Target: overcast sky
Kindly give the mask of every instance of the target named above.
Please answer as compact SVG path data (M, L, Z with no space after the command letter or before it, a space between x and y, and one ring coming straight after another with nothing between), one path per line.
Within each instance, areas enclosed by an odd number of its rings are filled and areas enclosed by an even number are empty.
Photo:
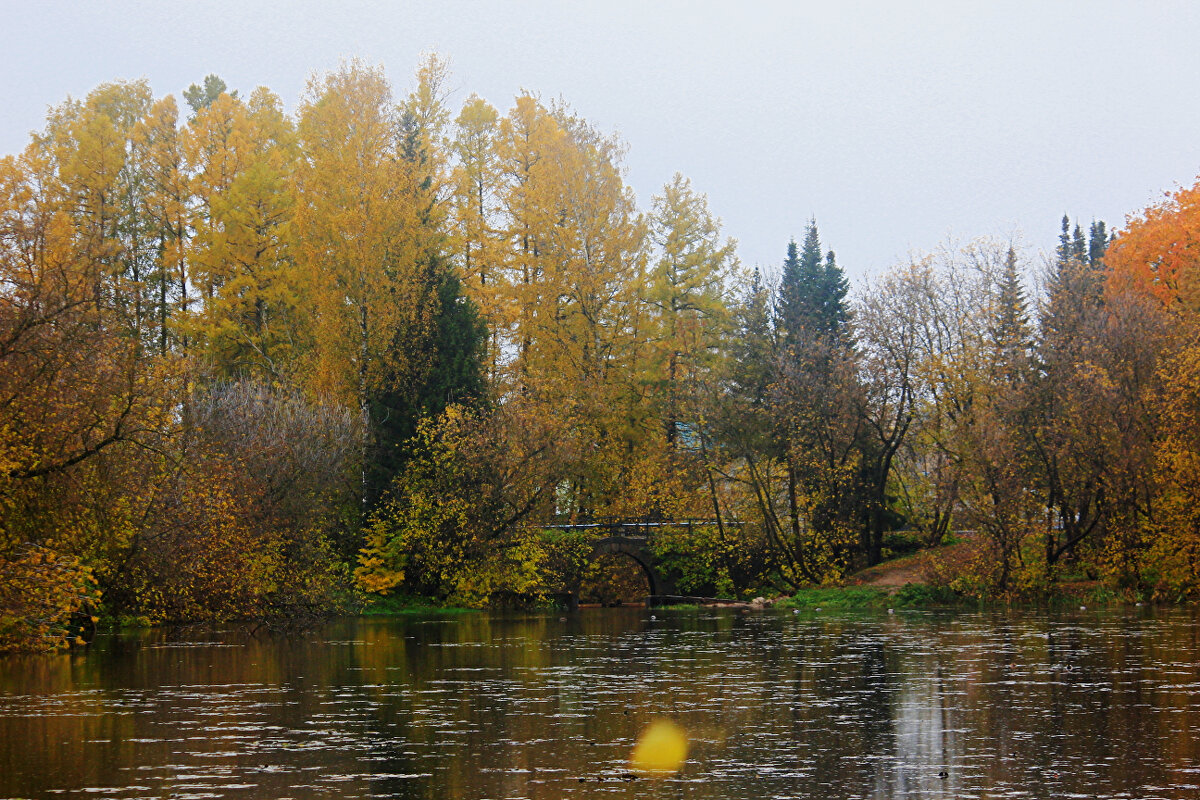
M1018 236L1032 261L1054 246L1061 214L1115 224L1178 185L1192 185L1200 166L1200 4L1184 2L889 3L824 3L580 2L256 2L43 2L0 0L0 153L16 153L43 123L46 108L110 80L148 78L157 96L180 91L213 72L244 93L266 84L293 110L309 76L355 56L384 66L398 94L406 91L422 51L435 50L451 60L454 107L474 91L504 111L522 87L567 102L600 129L618 132L629 143L628 177L643 207L676 170L689 177L738 243L742 262L777 268L790 237L801 238L807 218L815 215L824 242L855 281L953 237Z

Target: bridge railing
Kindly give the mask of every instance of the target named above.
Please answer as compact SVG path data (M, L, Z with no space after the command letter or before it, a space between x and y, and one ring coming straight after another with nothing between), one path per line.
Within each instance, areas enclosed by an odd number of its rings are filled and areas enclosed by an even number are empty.
M714 518L680 518L670 519L651 516L647 517L602 517L584 518L558 517L541 527L548 529L579 531L594 530L598 532L621 533L628 535L637 531L647 535L656 530L667 528L686 528L711 526L716 527L719 522ZM721 524L727 527L741 527L741 522L721 520Z

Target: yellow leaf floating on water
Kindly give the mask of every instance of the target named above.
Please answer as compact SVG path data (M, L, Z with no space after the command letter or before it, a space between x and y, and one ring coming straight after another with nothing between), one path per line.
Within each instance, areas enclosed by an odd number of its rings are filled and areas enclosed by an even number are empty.
M687 756L688 745L686 733L681 727L668 720L657 720L644 730L635 745L630 760L632 770L650 777L667 777L678 771L682 766Z

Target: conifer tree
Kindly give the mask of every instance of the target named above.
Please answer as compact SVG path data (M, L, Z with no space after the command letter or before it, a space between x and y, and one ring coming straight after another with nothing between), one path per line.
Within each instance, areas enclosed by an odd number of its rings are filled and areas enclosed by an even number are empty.
M1093 265L1099 264L1104 255L1110 240L1107 232L1105 223L1102 221L1092 221L1089 232L1088 249L1088 261Z
M803 247L798 250L794 241L790 241L781 279L775 315L778 333L785 347L797 348L808 338L837 340L842 337L848 317L846 302L848 283L831 250L823 256L815 219L807 224Z
M503 242L498 230L500 212L498 196L500 181L495 142L499 121L498 111L476 95L471 95L455 121L456 134L452 147L457 162L452 173L453 189L451 249L456 252L464 290L477 306L489 329L490 340L485 360L491 380L497 380L501 355L500 337L503 332L504 305L501 296Z
M801 322L801 288L804 284L804 280L798 246L795 240L791 239L788 244L773 312L775 329L780 332L781 340L787 336L785 332L796 330ZM756 278L760 276L756 267L755 274Z
M821 304L822 318L827 326L827 330L830 335L839 336L843 334L849 318L848 307L846 299L849 291L849 283L844 273L836 263L834 251L830 250L826 254L822 278Z
M1088 244L1082 232L1080 225L1076 223L1073 230L1072 241L1072 255L1081 261L1087 262L1089 253Z
M290 371L299 339L298 278L294 269L292 232L293 196L289 182L298 154L294 125L284 114L279 98L260 87L246 103L230 94L222 94L196 112L181 136L181 148L192 173L191 185L196 199L189 207L191 236L184 251L190 266L190 283L200 291L197 311L187 322L187 332L206 357L214 374L223 378L251 375L280 377Z
M1061 230L1059 238L1059 242L1056 248L1056 263L1061 264L1070 260L1073 252L1072 242L1070 234L1070 220L1068 215L1064 214L1061 223Z
M771 379L774 359L770 291L763 281L760 269L756 266L751 273L749 283L735 307L733 325L736 337L732 347L733 356L731 377L737 396L747 401L754 406L760 406L765 400Z
M678 172L655 199L650 219L650 237L657 250L657 258L650 273L646 295L652 307L653 351L650 355L652 382L663 387L662 412L668 442L675 443L679 427L693 422L685 415L696 399L696 387L712 371L720 339L725 333L728 316L724 283L736 260L734 241L720 239L720 223L708 210L706 197L693 191L689 181Z
M192 195L192 183L187 171L175 100L169 96L155 103L147 117L136 127L133 138L137 145L135 155L147 182L146 212L151 221L151 233L156 256L150 270L140 278L145 286L147 304L143 334L148 344L162 356L166 356L173 345L182 353L187 350L186 335L179 334L187 298L187 243Z
M422 420L441 415L450 404L472 405L483 396L482 354L485 329L476 305L465 296L459 275L446 255L449 249L444 223L447 216L439 189L447 181L445 129L449 116L442 102L446 63L432 55L417 70L417 86L400 105L396 159L408 181L403 187L415 218L404 236L417 314L401 319L393 331L389 351L383 360L387 373L370 393L370 418L373 447L369 456L367 496L371 505L383 496L407 461L411 443Z
M463 292L460 280L452 268L440 263L431 270L440 275L437 291L437 306L427 346L431 351L431 363L413 385L411 377L396 369L383 380L371 399L375 444L368 470L368 495L372 504L383 497L410 457L409 448L422 420L440 416L451 404L474 406L483 400L485 392L483 361L487 332L476 306ZM398 330L396 348L404 348L405 333Z
M1057 348L1070 347L1085 311L1101 301L1102 282L1098 262L1094 263L1089 259L1090 247L1084 240L1078 225L1071 236L1069 218L1064 214L1060 241L1047 285L1045 304L1041 315L1040 326L1043 340L1048 343L1052 340Z
M1104 327L1098 324L1103 303L1102 263L1092 255L1103 252L1104 227L1094 222L1091 228L1092 242L1086 242L1078 224L1068 242L1069 219L1064 215L1059 249L1047 285L1047 295L1040 311L1036 349L1038 372L1030 396L1025 433L1039 464L1035 474L1028 475L1029 486L1041 485L1045 505L1057 518L1057 526L1045 532L1045 562L1051 570L1059 559L1091 535L1099 526L1108 475L1102 446L1106 437L1092 426L1103 421L1092 405L1102 394L1092 386L1104 356L1097 350L1098 336Z
M776 517L776 536L781 548L792 552L797 569L810 575L846 568L852 558L853 530L862 515L861 427L858 416L859 390L855 377L854 354L847 331L846 282L832 252L823 257L815 220L809 221L801 248L790 242L775 309L775 335L778 342L767 405L773 422L770 449L773 457L783 462L787 512Z
M1028 351L1029 325L1027 302L1019 277L1015 248L1009 245L997 292L997 302L993 320L993 342L998 351L1001 370L1010 384L1016 381Z

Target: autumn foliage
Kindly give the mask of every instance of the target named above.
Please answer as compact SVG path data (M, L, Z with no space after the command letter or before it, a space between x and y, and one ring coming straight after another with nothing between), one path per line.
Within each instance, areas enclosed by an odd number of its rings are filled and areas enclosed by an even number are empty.
M1111 270L1110 280L1115 288L1128 287L1138 291L1149 292L1165 306L1181 305L1194 314L1200 310L1200 185L1179 189L1162 202L1132 216L1126 228L1112 245L1105 259Z
M590 535L573 526L610 518L701 522L663 532L654 545L690 592L742 596L832 582L889 556L891 529L907 526L928 546L962 534L955 565L934 565L934 578L966 593L996 596L1043 594L1070 574L1100 579L1131 596L1169 598L1200 592L1196 341L1200 316L1200 188L1183 189L1135 218L1113 241L1100 222L1084 233L1066 223L1037 293L1026 290L1028 263L1012 242L979 241L912 259L852 293L833 252L823 249L814 219L786 251L781 274L744 269L702 194L681 174L641 206L625 181L624 144L566 107L522 92L505 111L472 94L457 113L446 104L447 64L433 56L419 66L410 91L397 95L381 69L353 61L311 80L294 115L265 87L241 96L213 76L185 91L186 109L140 82L109 84L55 107L23 152L0 159L0 649L59 646L95 611L165 622L246 618L292 623L360 603L363 595L410 592L478 606L502 597L536 598L576 586L587 572Z

